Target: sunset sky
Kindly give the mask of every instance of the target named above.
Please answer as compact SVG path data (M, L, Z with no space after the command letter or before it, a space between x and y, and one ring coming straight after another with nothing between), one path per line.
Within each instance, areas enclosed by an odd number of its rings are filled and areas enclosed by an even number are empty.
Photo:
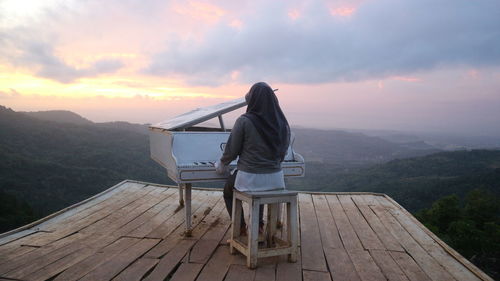
M254 0L250 1L106 0L69 1L47 0L0 0L0 104L18 111L31 111L60 109L71 110L95 122L122 120L139 123L155 123L201 106L211 105L243 96L254 82L264 81L279 89L277 93L284 111L292 125L322 128L353 128L443 132L479 135L500 135L500 0L402 0L305 1Z

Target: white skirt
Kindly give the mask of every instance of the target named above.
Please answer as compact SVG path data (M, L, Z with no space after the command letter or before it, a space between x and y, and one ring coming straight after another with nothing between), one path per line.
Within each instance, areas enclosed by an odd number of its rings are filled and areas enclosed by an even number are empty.
M281 190L285 189L284 175L282 170L278 172L262 174L250 173L238 170L235 181L235 188L240 191L244 192L263 191L277 190Z

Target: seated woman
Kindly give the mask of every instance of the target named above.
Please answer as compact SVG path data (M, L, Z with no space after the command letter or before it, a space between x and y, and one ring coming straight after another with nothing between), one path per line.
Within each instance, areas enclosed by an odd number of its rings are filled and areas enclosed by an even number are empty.
M284 177L281 164L285 157L290 141L290 130L289 125L280 107L276 96L270 86L262 81L253 85L245 97L248 105L246 113L237 118L221 158L216 164L217 172L221 174L225 173L230 162L239 157L237 164L237 169L232 172L224 187L224 200L230 216L232 216L233 188L243 192L278 190L285 189ZM246 235L246 225L242 211L241 222L241 233ZM259 231L263 233L263 211L261 207L259 219L260 227Z

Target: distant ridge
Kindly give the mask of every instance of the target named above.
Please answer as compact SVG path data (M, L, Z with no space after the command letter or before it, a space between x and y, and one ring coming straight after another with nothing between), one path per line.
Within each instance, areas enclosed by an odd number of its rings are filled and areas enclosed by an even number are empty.
M62 123L68 123L73 124L84 125L93 124L93 122L73 112L65 110L51 110L47 111L23 112L19 112L34 118L42 120L55 122Z
M100 123L96 123L85 118L78 114L71 111L65 110L51 110L47 111L18 112L39 120L48 121L59 123L63 123L79 125L94 125L98 127L116 129L129 131L144 134L148 134L148 125L142 124L136 124L123 121L105 122Z

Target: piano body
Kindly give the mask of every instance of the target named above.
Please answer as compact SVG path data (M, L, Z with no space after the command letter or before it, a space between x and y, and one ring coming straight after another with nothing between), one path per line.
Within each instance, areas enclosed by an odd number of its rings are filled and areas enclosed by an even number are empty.
M230 174L220 175L216 173L214 164L221 156L230 133L225 127L222 116L224 114L245 106L246 102L244 98L241 98L216 105L197 109L178 116L166 121L149 126L150 147L151 157L162 166L166 168L168 176L179 185L180 199L180 205L186 204L186 235L190 236L191 219L190 210L191 184L197 182L208 182L225 181ZM292 139L282 166L285 177L303 177L305 172L304 158L293 150L293 133ZM217 117L219 121L220 128L208 128L195 125ZM230 170L236 167L237 159L230 164ZM186 191L183 201L183 187Z

